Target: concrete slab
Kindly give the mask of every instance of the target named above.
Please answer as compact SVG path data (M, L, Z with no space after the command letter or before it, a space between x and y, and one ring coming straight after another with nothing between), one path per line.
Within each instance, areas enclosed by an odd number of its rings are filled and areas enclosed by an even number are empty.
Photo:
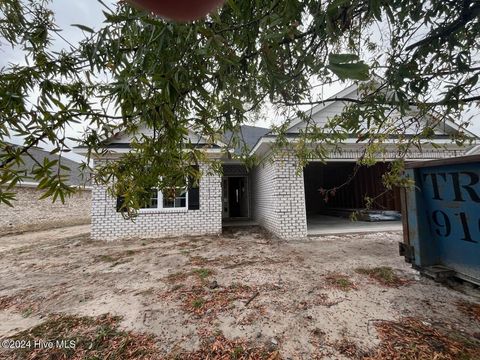
M387 231L402 231L402 221L387 221L377 222L355 221L345 218L322 215L309 215L307 218L307 230L308 236L329 235L336 234L359 233L384 232Z

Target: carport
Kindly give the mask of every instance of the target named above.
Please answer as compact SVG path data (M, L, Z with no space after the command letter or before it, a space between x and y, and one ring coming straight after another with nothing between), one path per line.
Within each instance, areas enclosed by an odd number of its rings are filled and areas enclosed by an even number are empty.
M358 232L394 231L401 230L400 212L401 208L400 199L400 194L398 189L387 191L382 183L382 177L388 169L388 162L379 162L370 167L362 166L355 171L356 162L342 161L324 163L318 162L311 162L304 169L304 185L308 235L332 234ZM351 221L351 214L366 208L366 197L374 199L368 212L361 212L356 221ZM334 190L328 192L322 190Z

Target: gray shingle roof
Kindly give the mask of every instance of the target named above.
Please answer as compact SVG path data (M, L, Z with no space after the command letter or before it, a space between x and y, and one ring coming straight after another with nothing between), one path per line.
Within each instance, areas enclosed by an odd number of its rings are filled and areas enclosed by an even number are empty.
M37 147L32 147L29 151L30 156L26 155L22 155L23 165L17 166L16 168L23 171L27 176L26 182L38 182L34 178L32 171L37 165L35 161L43 164L44 159L47 158L50 160L58 160L59 154L50 154L50 152ZM70 170L69 178L67 182L68 185L81 186L85 185L88 186L91 184L90 178L91 176L90 172L81 170L80 167L81 164L62 156L61 161L61 166L67 166ZM65 170L61 170L62 175L63 174L68 172ZM11 146L17 147L19 145L9 144ZM54 172L58 168L54 167ZM1 148L0 152L2 152Z
M247 125L241 125L238 136L241 143L237 145L235 149L235 154L240 154L243 146L246 146L248 150L251 150L262 136L263 136L270 132L270 129L266 128ZM227 145L230 143L232 136L232 131L228 131L224 133L224 141Z

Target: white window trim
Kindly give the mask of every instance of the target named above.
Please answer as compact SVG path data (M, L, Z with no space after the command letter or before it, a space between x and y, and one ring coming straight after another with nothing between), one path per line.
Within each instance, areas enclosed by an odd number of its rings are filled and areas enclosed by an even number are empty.
M185 207L181 207L165 208L163 206L163 193L161 190L157 188L157 208L140 208L139 211L141 213L164 213L175 212L179 213L182 212L186 212L188 211L189 201L189 193L188 188L185 188L185 194L186 192L185 201ZM160 205L161 207L158 206Z

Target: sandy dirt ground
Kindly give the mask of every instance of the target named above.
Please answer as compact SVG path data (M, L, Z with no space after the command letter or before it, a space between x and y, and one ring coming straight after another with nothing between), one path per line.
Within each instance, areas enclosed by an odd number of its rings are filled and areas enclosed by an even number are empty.
M55 241L57 240L68 241L69 238L81 236L88 237L90 232L90 224L80 224L82 225L77 225L46 230L44 229L39 229L34 232L30 231L26 233L12 234L0 236L0 254L6 251L18 248L23 248L32 245L32 246L41 245L46 241Z
M199 349L207 336L222 334L227 339L238 339L264 347L272 359L315 359L369 358L383 343L377 324L413 319L423 326L436 326L467 338L468 346L479 352L480 319L475 317L480 301L480 291L473 286L462 284L439 284L421 276L397 254L401 233L386 233L328 236L293 242L280 241L257 229L230 229L220 237L198 237L112 242L90 241L86 225L0 238L0 338L4 339L43 323L52 313L95 317L106 313L121 316L120 329L153 336L159 354L168 358L175 354L188 354ZM458 305L471 306L470 313Z

